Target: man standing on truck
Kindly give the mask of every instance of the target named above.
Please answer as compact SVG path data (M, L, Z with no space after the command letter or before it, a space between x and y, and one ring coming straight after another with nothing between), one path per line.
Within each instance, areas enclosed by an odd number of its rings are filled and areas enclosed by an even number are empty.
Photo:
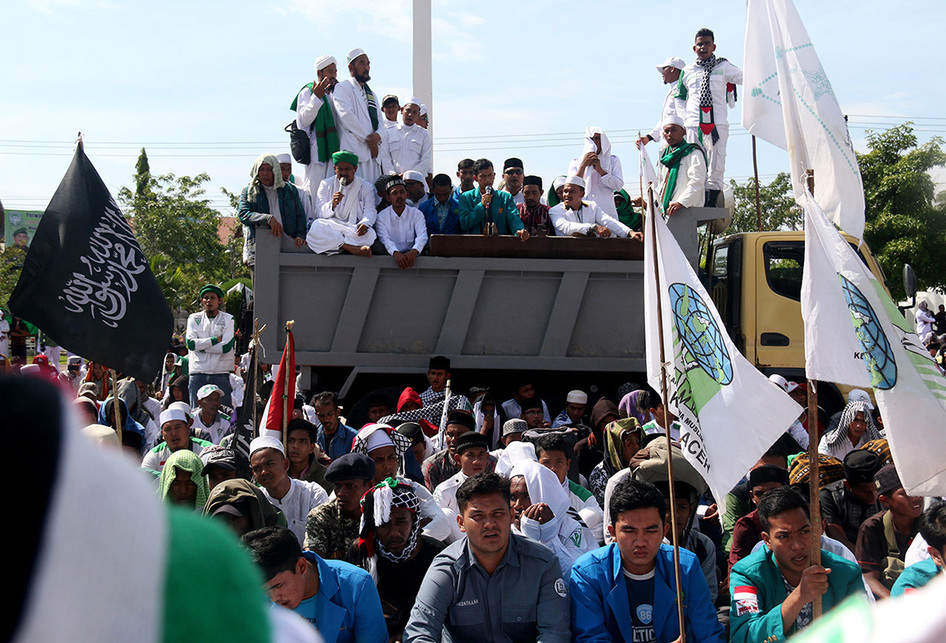
M667 145L658 165L660 185L660 196L662 209L669 217L682 208L702 206L705 198L705 189L707 178L707 168L704 151L698 144L685 141L686 132L683 119L677 115L671 115L666 118L663 128L663 135Z
M682 71L686 65L685 61L680 57L669 57L661 64L657 66L657 70L661 74L664 84L668 86L659 120L650 133L639 138L637 143L639 147L653 141L658 142L658 149L662 155L665 145L662 128L667 117L673 115L678 115L682 117L685 113L686 106L685 102L676 96L678 82Z
M296 124L298 128L306 131L309 136L311 159L305 170L306 177L303 186L310 195L314 194L322 180L331 175L332 154L339 150L339 141L336 129L332 95L337 82L337 61L333 56L323 55L315 60L316 80L302 88L289 108L296 112Z
M370 79L370 61L363 49L355 48L347 54L348 69L351 77L337 84L333 96L341 150L350 150L359 156L358 175L372 184L380 175L380 147L382 138L378 131L380 122L377 98L367 83Z

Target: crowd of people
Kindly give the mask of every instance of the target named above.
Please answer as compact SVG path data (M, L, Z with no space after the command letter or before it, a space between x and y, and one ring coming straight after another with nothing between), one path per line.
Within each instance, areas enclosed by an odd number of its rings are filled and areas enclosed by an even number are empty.
M527 173L521 158L509 157L500 165L487 158L459 160L455 184L449 174L434 174L427 108L416 96L403 100L389 93L380 100L370 85L370 58L358 47L346 55L348 77L341 79L338 60L329 54L315 60L315 79L303 86L289 106L296 114L292 135L292 154L262 154L255 160L239 203L239 219L245 225L244 262L254 265L256 226L264 223L285 249L306 245L317 254L392 255L401 268L410 268L433 234L486 234L515 235L525 241L531 236L641 237L641 197L632 199L625 189L621 159L613 154L608 136L599 126L586 127L581 153L562 167L565 173L551 180ZM734 64L715 55L714 34L703 28L695 36L696 61L687 65L681 57L670 57L656 67L668 89L656 126L636 143L641 147L656 140L659 154L659 186L656 202L668 216L685 207L721 205L728 127L727 109L734 104L742 73ZM293 156L304 168L297 178L293 173ZM500 169L502 176L497 188L493 187Z
M315 390L296 396L283 432L263 429L273 383L270 367L257 365L258 392L247 389L248 355L236 356L232 318L220 309L221 289L209 284L200 291L202 310L189 316L184 341L173 343L161 374L152 382L117 376L101 365L71 355L64 374L50 366L21 369L19 374L54 381L72 402L84 434L134 460L163 503L219 522L239 537L260 571L271 601L305 617L327 641L546 640L675 641L679 635L673 541L679 545L684 628L690 641L779 641L812 623L814 598L828 611L853 594L882 599L919 588L940 572L946 543L946 504L907 495L892 460L880 415L866 392L854 389L840 413L818 419L820 507L823 521L820 560L812 560L808 486L808 415L803 413L723 500L715 498L679 449L680 425L655 391L629 383L593 401L583 389L563 391L560 413L526 377L508 392L477 387L459 394L450 391L451 363L445 355L430 358L425 391L404 387L396 403L375 392L352 405L364 408L365 419L352 425L336 393ZM260 420L247 449L234 439L241 410L254 403ZM770 381L806 406L806 386L774 375Z

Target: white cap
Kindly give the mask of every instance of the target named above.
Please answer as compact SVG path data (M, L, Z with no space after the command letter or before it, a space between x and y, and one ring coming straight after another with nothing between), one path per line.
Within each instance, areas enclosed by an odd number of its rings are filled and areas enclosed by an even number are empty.
M335 57L330 55L322 55L316 59L314 64L316 72L318 72L324 69L328 66L332 64L337 64Z
M280 164L286 163L291 164L292 160L291 156L287 153L277 154L277 159Z
M662 71L666 67L673 67L681 70L685 68L686 64L684 60L679 57L671 56L666 59L663 63L657 65L657 70Z
M403 181L412 180L417 181L423 183L425 182L425 177L419 171L413 170L407 170L402 173L401 177Z
M870 409L871 410L875 409L868 392L861 389L852 389L848 395L848 402L861 401L867 404Z
M190 419L191 415L191 408L187 402L181 401L177 401L179 402L174 402L169 405L168 409L174 409L182 411L186 418L185 422Z
M427 115L427 108L426 104L420 104L420 115Z
M790 393L799 388L800 388L800 385L796 382L792 381L788 381L786 386L785 389L786 393Z
M181 409L169 408L161 413L159 417L159 422L161 426L170 421L179 420L187 424L189 420L188 416Z
M394 446L394 444L387 432L383 429L377 429L368 436L366 448L367 452L369 453L374 450L389 446Z
M365 51L361 48L355 48L348 52L346 58L349 65L353 60L362 55L365 55Z
M415 105L419 108L421 107L422 103L421 103L419 98L414 96L413 96L407 100L404 104L404 106L411 104Z
M199 388L196 397L199 401L209 396L215 392L219 392L222 396L223 392L218 386L212 384L207 384Z
M787 391L788 382L781 374L773 373L767 378L772 382L778 386L784 391Z
M565 185L569 184L576 185L585 190L585 182L583 178L576 175L571 175L566 178L564 182Z
M580 390L572 390L567 394L566 399L566 403L581 404L587 404L588 398L586 393Z
M251 441L249 448L250 455L261 449L270 448L275 449L285 456L285 448L280 440L269 436L259 436Z
M552 187L557 190L557 188L562 186L565 184L566 178L565 176L559 176L554 179L552 183Z
M662 126L672 125L677 125L681 127L685 127L683 119L677 114L675 113L666 116L663 121Z

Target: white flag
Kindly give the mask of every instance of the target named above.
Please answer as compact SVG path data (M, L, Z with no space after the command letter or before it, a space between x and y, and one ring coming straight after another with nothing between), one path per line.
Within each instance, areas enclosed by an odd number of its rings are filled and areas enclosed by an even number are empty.
M865 387L873 386L894 460L905 488L912 495L946 495L946 381L913 330L913 325L904 318L882 286L811 198L806 196L800 202L805 210L806 249L801 302L805 328L806 369L809 378Z
M642 196L646 202L647 187L652 184L655 196L659 190L659 183L654 164L650 160L644 144L637 147L639 151L640 173L642 178L644 194Z
M782 390L768 380L739 353L730 339L715 307L661 216L654 216L648 211L649 228L645 236L645 337L648 382L657 391L661 391L660 334L663 338L665 358L668 363L667 386L670 410L679 417L681 448L686 458L704 477L721 508L728 492L773 443L787 430L804 410ZM662 325L658 321L658 291Z
M865 210L862 182L856 157L840 107L804 26L791 0L748 0L745 51L743 125L752 134L788 151L795 198L806 191L806 170L813 169L815 173L815 199L829 218L849 234L859 239L863 237Z

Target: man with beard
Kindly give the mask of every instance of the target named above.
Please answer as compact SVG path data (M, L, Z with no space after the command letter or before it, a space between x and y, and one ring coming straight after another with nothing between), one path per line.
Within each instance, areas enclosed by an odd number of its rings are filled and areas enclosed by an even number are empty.
M406 269L413 267L417 257L427 244L428 237L424 215L417 208L407 205L407 192L403 180L396 176L389 179L386 189L387 198L391 205L378 213L376 227L378 237L386 249L394 258L399 268Z
M368 570L375 579L390 638L400 640L424 577L435 556L444 549L444 544L421 534L418 498L410 485L388 478L370 490L361 500L362 525L358 542L351 549L350 562Z
M333 96L341 149L353 151L359 158L358 175L372 184L381 174L380 159L380 149L382 138L378 131L380 124L380 112L377 98L367 83L370 79L370 61L363 49L355 48L347 54L348 69L351 77L337 84Z
M327 503L310 511L306 519L304 549L314 551L324 559L347 559L349 549L358 536L359 522L361 516L360 499L373 485L376 471L374 461L363 453L349 453L334 461L328 468L326 478L335 485L335 497Z
M290 108L296 111L296 126L308 132L310 144L310 163L306 166L304 187L310 195L315 193L322 180L330 176L332 169L332 154L340 149L339 138L336 128L332 95L337 83L337 64L334 56L324 55L315 60L316 80L302 88Z
M377 202L373 185L355 174L359 160L357 155L348 151L341 150L333 153L334 176L323 180L318 187L315 210L316 216L306 236L306 241L312 252L324 254L335 254L343 251L352 254L371 257L371 246L377 238L373 227L377 214L375 207Z
M549 207L541 203L542 189L543 185L541 177L531 175L524 178L521 193L523 199L522 203L518 204L518 212L524 226L530 235L536 235L539 231L540 226L544 227L546 234L554 234L554 228L549 221Z

